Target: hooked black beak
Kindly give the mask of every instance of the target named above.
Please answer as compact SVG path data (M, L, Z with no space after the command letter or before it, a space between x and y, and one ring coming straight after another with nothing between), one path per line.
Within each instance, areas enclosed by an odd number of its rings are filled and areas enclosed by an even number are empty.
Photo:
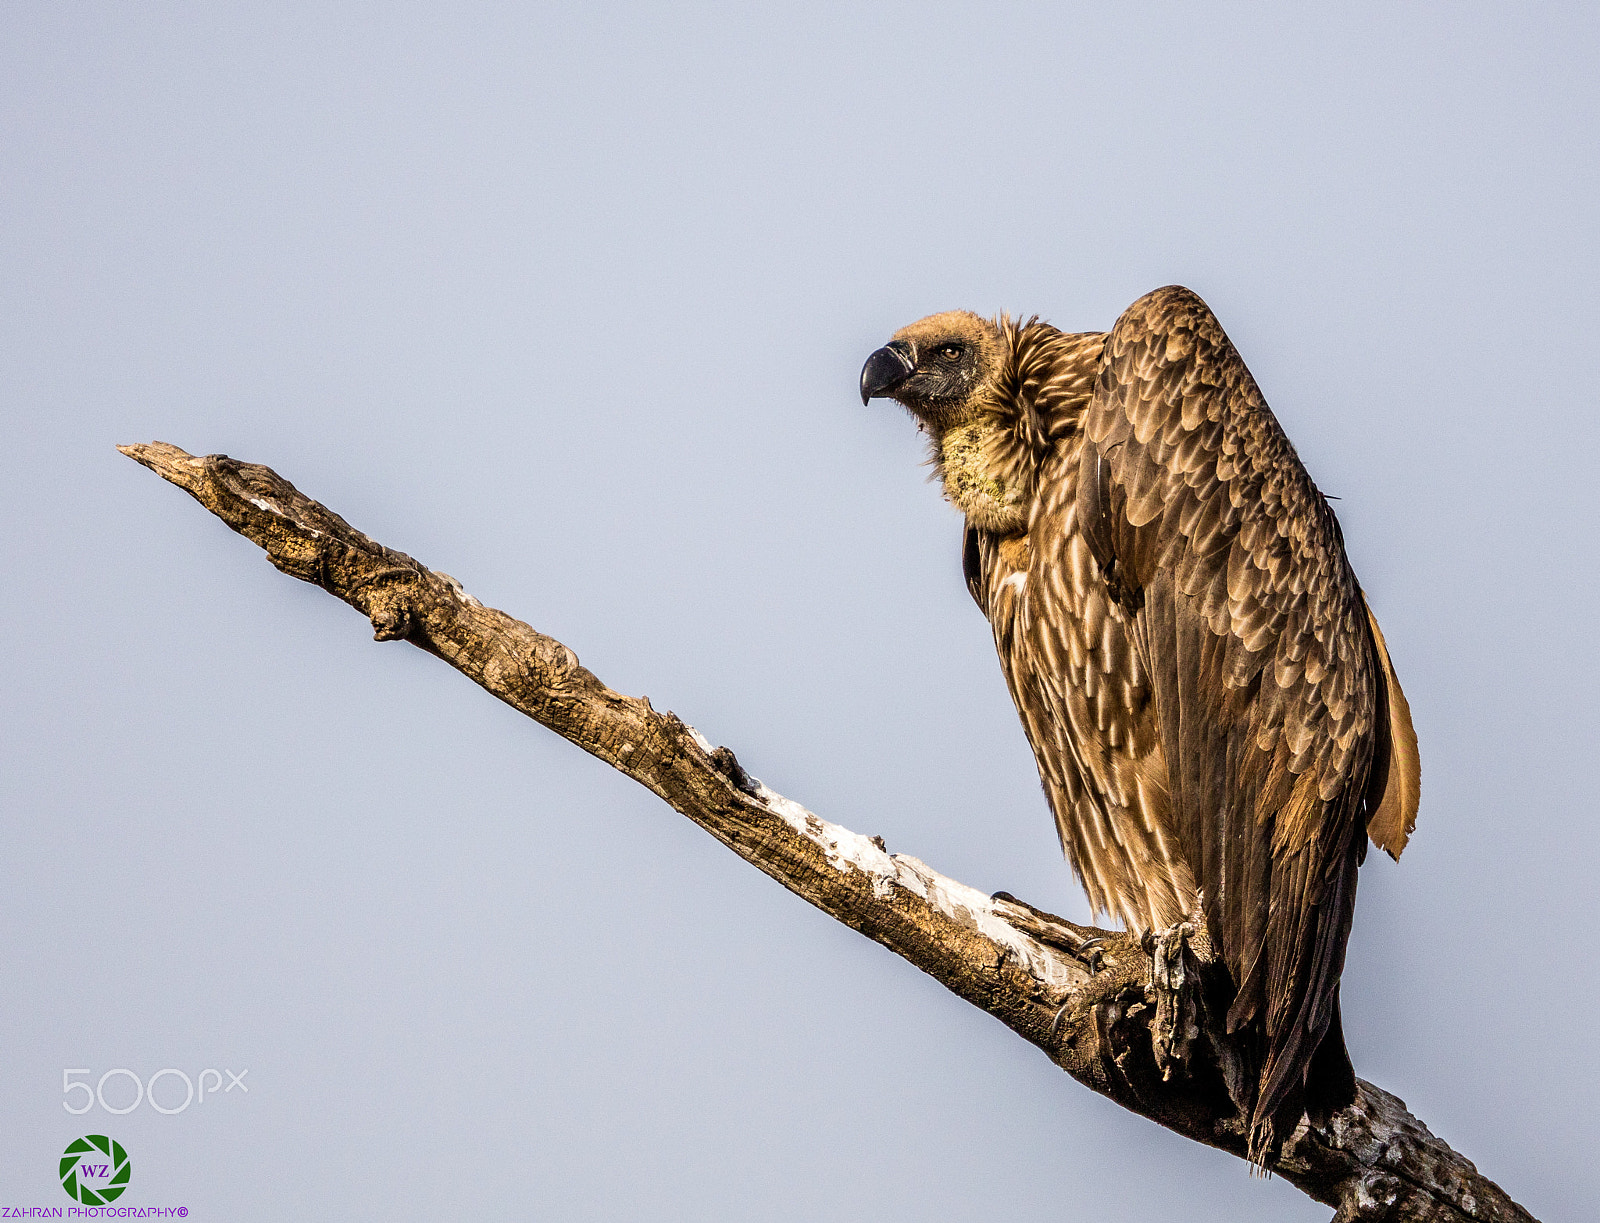
M893 341L888 345L875 351L867 360L862 371L860 383L861 398L864 405L872 398L888 395L909 377L915 368L908 345L902 341Z

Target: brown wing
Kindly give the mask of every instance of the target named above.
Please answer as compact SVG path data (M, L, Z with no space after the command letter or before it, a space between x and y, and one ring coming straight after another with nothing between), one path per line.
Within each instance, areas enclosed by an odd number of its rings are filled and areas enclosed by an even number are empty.
M1077 506L1080 525L1111 589L1131 615L1133 636L1149 672L1167 765L1171 820L1203 895L1205 915L1237 987L1227 1026L1239 1035L1256 1080L1252 1145L1270 1141L1274 1116L1301 1106L1314 1056L1326 1035L1337 1035L1337 987L1353 910L1357 868L1364 855L1363 820L1376 746L1387 752L1389 700L1365 606L1332 512L1308 476L1230 341L1205 304L1186 288L1169 287L1145 296L1122 316L1108 340L1094 397L1084 419ZM1354 1089L1341 1041L1324 1053L1333 1096Z

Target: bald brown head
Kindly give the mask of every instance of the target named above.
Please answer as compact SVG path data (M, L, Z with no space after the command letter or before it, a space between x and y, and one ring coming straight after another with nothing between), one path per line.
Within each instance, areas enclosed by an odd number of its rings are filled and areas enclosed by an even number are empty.
M860 387L863 403L874 397L891 397L905 406L937 433L971 420L998 382L1007 349L998 326L969 311L950 311L930 316L897 331L889 344L873 353L863 368Z

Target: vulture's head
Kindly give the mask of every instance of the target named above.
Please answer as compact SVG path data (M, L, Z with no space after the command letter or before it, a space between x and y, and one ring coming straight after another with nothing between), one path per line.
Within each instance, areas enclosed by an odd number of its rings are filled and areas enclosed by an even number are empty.
M871 354L862 371L860 387L863 403L875 397L890 397L902 404L937 435L973 419L999 382L1007 348L997 325L968 311L951 311L929 316L898 331L887 345Z

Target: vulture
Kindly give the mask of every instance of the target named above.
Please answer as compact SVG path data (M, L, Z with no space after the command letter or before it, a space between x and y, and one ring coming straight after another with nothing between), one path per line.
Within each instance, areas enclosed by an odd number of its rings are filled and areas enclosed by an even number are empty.
M1214 314L1192 290L1170 285L1135 301L1108 333L1065 333L1041 321L942 312L905 327L865 362L860 395L898 400L930 437L935 478L965 518L963 569L972 596L990 623L1002 669L1033 752L1064 851L1094 908L1140 936L1192 930L1195 949L1224 971L1226 1076L1256 1163L1309 1112L1323 1117L1353 1100L1356 1084L1339 1022L1339 983L1367 838L1398 860L1416 821L1420 764L1408 707L1379 629L1345 554L1340 527Z

